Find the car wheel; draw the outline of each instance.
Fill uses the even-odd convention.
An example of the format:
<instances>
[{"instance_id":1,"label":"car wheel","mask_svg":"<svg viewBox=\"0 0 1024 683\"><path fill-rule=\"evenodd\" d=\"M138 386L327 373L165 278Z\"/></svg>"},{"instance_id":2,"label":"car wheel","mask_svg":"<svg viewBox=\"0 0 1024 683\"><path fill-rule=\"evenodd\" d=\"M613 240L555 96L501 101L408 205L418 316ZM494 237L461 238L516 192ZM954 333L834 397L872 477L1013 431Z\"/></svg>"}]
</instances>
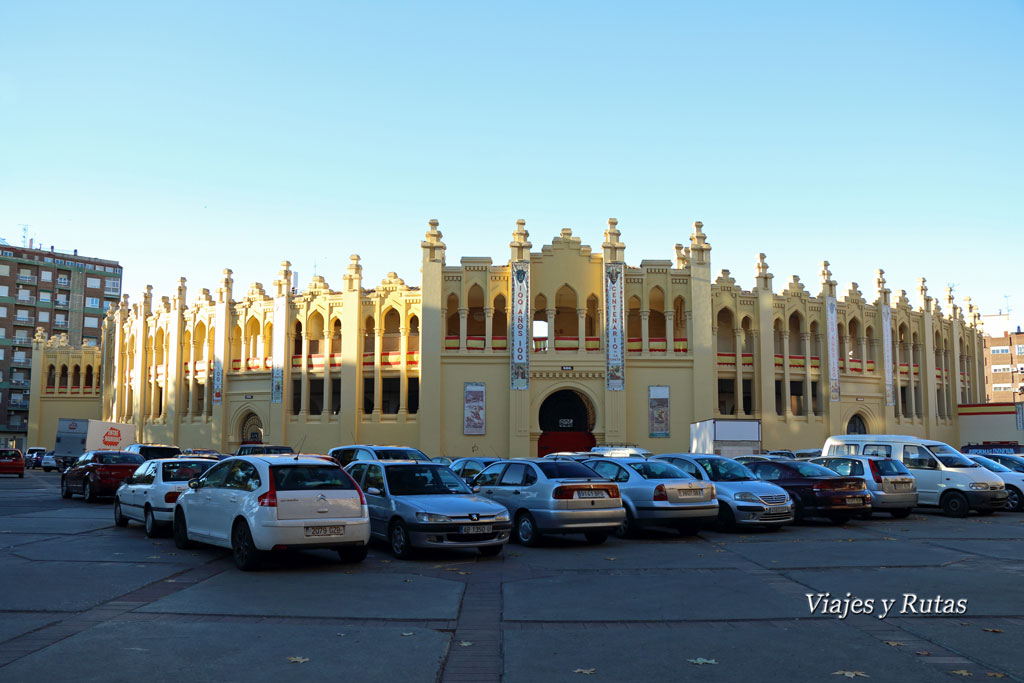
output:
<instances>
[{"instance_id":1,"label":"car wheel","mask_svg":"<svg viewBox=\"0 0 1024 683\"><path fill-rule=\"evenodd\" d=\"M599 545L605 542L608 537L608 533L596 532L586 532L584 535L588 543L594 545Z\"/></svg>"},{"instance_id":2,"label":"car wheel","mask_svg":"<svg viewBox=\"0 0 1024 683\"><path fill-rule=\"evenodd\" d=\"M60 486L61 497L67 499L72 497L72 494L68 487L66 480L63 476L61 479Z\"/></svg>"},{"instance_id":3,"label":"car wheel","mask_svg":"<svg viewBox=\"0 0 1024 683\"><path fill-rule=\"evenodd\" d=\"M90 479L86 478L83 482L82 494L84 499L86 503L91 503L95 502L96 498L93 488L92 483Z\"/></svg>"},{"instance_id":4,"label":"car wheel","mask_svg":"<svg viewBox=\"0 0 1024 683\"><path fill-rule=\"evenodd\" d=\"M173 522L173 534L175 545L178 549L187 549L193 546L188 536L187 525L184 512L180 508L175 511Z\"/></svg>"},{"instance_id":5,"label":"car wheel","mask_svg":"<svg viewBox=\"0 0 1024 683\"><path fill-rule=\"evenodd\" d=\"M482 556L489 557L497 556L497 555L501 554L505 544L496 545L484 546L478 547L478 550Z\"/></svg>"},{"instance_id":6,"label":"car wheel","mask_svg":"<svg viewBox=\"0 0 1024 683\"><path fill-rule=\"evenodd\" d=\"M967 499L962 493L955 492L949 492L942 497L940 504L944 514L949 517L960 518L966 517L969 511L969 505Z\"/></svg>"},{"instance_id":7,"label":"car wheel","mask_svg":"<svg viewBox=\"0 0 1024 683\"><path fill-rule=\"evenodd\" d=\"M516 517L514 529L514 536L517 542L525 546L536 546L539 542L541 535L537 530L535 522L530 512L522 511Z\"/></svg>"},{"instance_id":8,"label":"car wheel","mask_svg":"<svg viewBox=\"0 0 1024 683\"><path fill-rule=\"evenodd\" d=\"M367 557L368 551L368 546L363 546L338 549L337 554L338 553L340 561L344 563L357 563L363 561Z\"/></svg>"},{"instance_id":9,"label":"car wheel","mask_svg":"<svg viewBox=\"0 0 1024 683\"><path fill-rule=\"evenodd\" d=\"M148 538L157 538L160 534L161 528L160 524L156 521L151 507L147 505L144 511L144 517L145 531Z\"/></svg>"},{"instance_id":10,"label":"car wheel","mask_svg":"<svg viewBox=\"0 0 1024 683\"><path fill-rule=\"evenodd\" d=\"M627 538L636 532L636 524L634 518L628 507L625 510L625 517L615 531L615 535L620 538Z\"/></svg>"},{"instance_id":11,"label":"car wheel","mask_svg":"<svg viewBox=\"0 0 1024 683\"><path fill-rule=\"evenodd\" d=\"M1022 496L1021 491L1014 487L1008 487L1006 488L1008 495L1005 507L1006 510L1015 511L1024 511L1024 499Z\"/></svg>"},{"instance_id":12,"label":"car wheel","mask_svg":"<svg viewBox=\"0 0 1024 683\"><path fill-rule=\"evenodd\" d=\"M899 519L903 519L909 517L912 512L912 508L907 508L903 509L899 509L891 510L890 513L893 518Z\"/></svg>"},{"instance_id":13,"label":"car wheel","mask_svg":"<svg viewBox=\"0 0 1024 683\"><path fill-rule=\"evenodd\" d=\"M410 559L413 554L413 550L407 530L403 522L397 520L391 524L388 536L392 553L397 559Z\"/></svg>"},{"instance_id":14,"label":"car wheel","mask_svg":"<svg viewBox=\"0 0 1024 683\"><path fill-rule=\"evenodd\" d=\"M116 526L121 527L127 527L129 522L128 518L123 515L119 499L115 497L114 506L114 521Z\"/></svg>"},{"instance_id":15,"label":"car wheel","mask_svg":"<svg viewBox=\"0 0 1024 683\"><path fill-rule=\"evenodd\" d=\"M234 562L237 568L243 571L252 571L260 566L261 554L254 544L249 527L244 521L240 520L233 526L231 537L231 546Z\"/></svg>"},{"instance_id":16,"label":"car wheel","mask_svg":"<svg viewBox=\"0 0 1024 683\"><path fill-rule=\"evenodd\" d=\"M852 519L852 515L848 514L834 514L829 516L829 520L833 525L840 526L844 525Z\"/></svg>"},{"instance_id":17,"label":"car wheel","mask_svg":"<svg viewBox=\"0 0 1024 683\"><path fill-rule=\"evenodd\" d=\"M734 529L736 526L735 516L730 505L721 501L719 504L718 525L722 528L728 530Z\"/></svg>"}]
</instances>

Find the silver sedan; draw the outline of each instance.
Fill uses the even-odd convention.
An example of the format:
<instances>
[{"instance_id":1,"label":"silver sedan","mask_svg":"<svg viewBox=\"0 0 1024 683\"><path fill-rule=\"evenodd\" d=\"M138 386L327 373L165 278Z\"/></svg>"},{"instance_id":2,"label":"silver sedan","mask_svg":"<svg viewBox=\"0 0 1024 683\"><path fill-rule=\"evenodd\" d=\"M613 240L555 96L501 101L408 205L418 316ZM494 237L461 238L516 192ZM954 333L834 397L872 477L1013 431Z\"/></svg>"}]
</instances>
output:
<instances>
[{"instance_id":1,"label":"silver sedan","mask_svg":"<svg viewBox=\"0 0 1024 683\"><path fill-rule=\"evenodd\" d=\"M504 507L473 493L465 483L446 466L438 463L409 460L389 461L355 461L345 468L363 489L369 510L371 536L388 541L396 558L411 559L417 547L460 548L477 548L482 555L498 555L510 537L510 516Z\"/></svg>"},{"instance_id":2,"label":"silver sedan","mask_svg":"<svg viewBox=\"0 0 1024 683\"><path fill-rule=\"evenodd\" d=\"M704 524L716 522L719 510L714 483L698 480L667 462L638 457L628 458L594 458L583 463L600 475L616 483L622 496L626 517L618 531L618 535L626 536L643 526L671 527L686 535L694 535Z\"/></svg>"}]
</instances>

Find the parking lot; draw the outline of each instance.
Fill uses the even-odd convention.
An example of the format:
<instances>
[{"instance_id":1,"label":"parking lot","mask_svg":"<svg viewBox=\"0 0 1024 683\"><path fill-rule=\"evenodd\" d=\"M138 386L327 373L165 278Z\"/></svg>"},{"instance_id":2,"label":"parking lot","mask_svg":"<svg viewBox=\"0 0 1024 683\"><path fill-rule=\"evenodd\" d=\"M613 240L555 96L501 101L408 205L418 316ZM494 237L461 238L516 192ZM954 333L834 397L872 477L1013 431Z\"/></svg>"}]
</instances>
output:
<instances>
[{"instance_id":1,"label":"parking lot","mask_svg":"<svg viewBox=\"0 0 1024 683\"><path fill-rule=\"evenodd\" d=\"M364 563L344 566L329 551L282 555L257 574L236 571L226 552L207 547L178 551L170 538L147 540L140 525L114 528L110 501L91 505L58 497L59 474L29 471L24 479L0 478L0 680L168 680L279 681L287 679L381 681L737 681L834 681L867 676L876 681L931 681L964 677L1024 680L1024 515L1008 513L954 520L921 510L902 521L883 515L841 526L808 523L772 532L702 533L694 538L650 530L638 538L591 546L573 537L549 540L536 549L510 545L500 557L482 558L476 552L424 554L414 561L397 561L383 548L374 548ZM831 604L821 600L812 614L807 594L873 601L870 615L825 614ZM906 601L915 609L945 614L900 614ZM897 601L882 619L883 598ZM955 603L967 600L963 615Z\"/></svg>"}]
</instances>

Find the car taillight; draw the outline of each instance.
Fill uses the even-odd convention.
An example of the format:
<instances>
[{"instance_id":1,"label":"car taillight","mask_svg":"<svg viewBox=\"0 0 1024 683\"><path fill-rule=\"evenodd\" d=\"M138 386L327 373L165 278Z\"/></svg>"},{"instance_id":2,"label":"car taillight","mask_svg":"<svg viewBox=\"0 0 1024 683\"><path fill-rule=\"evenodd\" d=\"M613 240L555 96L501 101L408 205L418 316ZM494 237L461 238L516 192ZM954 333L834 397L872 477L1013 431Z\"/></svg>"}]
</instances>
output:
<instances>
[{"instance_id":1,"label":"car taillight","mask_svg":"<svg viewBox=\"0 0 1024 683\"><path fill-rule=\"evenodd\" d=\"M653 501L667 501L668 499L667 492L663 484L659 484L654 488Z\"/></svg>"},{"instance_id":2,"label":"car taillight","mask_svg":"<svg viewBox=\"0 0 1024 683\"><path fill-rule=\"evenodd\" d=\"M575 489L567 486L557 486L552 493L552 498L556 500L565 500L573 498Z\"/></svg>"},{"instance_id":3,"label":"car taillight","mask_svg":"<svg viewBox=\"0 0 1024 683\"><path fill-rule=\"evenodd\" d=\"M276 484L272 467L268 474L269 484L269 490L266 492L258 496L257 500L260 507L277 507L278 503L276 495Z\"/></svg>"},{"instance_id":4,"label":"car taillight","mask_svg":"<svg viewBox=\"0 0 1024 683\"><path fill-rule=\"evenodd\" d=\"M832 482L826 481L818 481L813 484L813 488L815 491L826 490L830 490L834 488Z\"/></svg>"},{"instance_id":5,"label":"car taillight","mask_svg":"<svg viewBox=\"0 0 1024 683\"><path fill-rule=\"evenodd\" d=\"M875 481L880 483L882 480L882 476L880 472L879 468L877 464L874 460L869 460L869 465L872 476Z\"/></svg>"},{"instance_id":6,"label":"car taillight","mask_svg":"<svg viewBox=\"0 0 1024 683\"><path fill-rule=\"evenodd\" d=\"M165 503L175 503L177 499L180 495L180 492L169 492L165 494L164 499Z\"/></svg>"},{"instance_id":7,"label":"car taillight","mask_svg":"<svg viewBox=\"0 0 1024 683\"><path fill-rule=\"evenodd\" d=\"M358 484L344 468L341 468L343 473L350 479L355 487L359 495L361 505L364 506L366 505L366 500L363 492L361 488Z\"/></svg>"}]
</instances>

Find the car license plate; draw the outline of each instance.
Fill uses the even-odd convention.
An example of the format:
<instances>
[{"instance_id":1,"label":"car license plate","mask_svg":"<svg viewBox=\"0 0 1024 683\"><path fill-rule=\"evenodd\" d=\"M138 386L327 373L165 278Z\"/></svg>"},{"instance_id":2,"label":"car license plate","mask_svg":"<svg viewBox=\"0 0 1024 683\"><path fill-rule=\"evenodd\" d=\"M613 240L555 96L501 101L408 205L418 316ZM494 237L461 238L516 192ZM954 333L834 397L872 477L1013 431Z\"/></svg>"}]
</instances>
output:
<instances>
[{"instance_id":1,"label":"car license plate","mask_svg":"<svg viewBox=\"0 0 1024 683\"><path fill-rule=\"evenodd\" d=\"M492 533L493 529L492 525L462 525L460 532L462 534L475 534Z\"/></svg>"},{"instance_id":2,"label":"car license plate","mask_svg":"<svg viewBox=\"0 0 1024 683\"><path fill-rule=\"evenodd\" d=\"M344 535L345 529L344 525L339 525L335 526L305 526L305 537L311 537Z\"/></svg>"},{"instance_id":3,"label":"car license plate","mask_svg":"<svg viewBox=\"0 0 1024 683\"><path fill-rule=\"evenodd\" d=\"M864 501L863 502L863 498L857 497L846 497L846 505L862 505Z\"/></svg>"},{"instance_id":4,"label":"car license plate","mask_svg":"<svg viewBox=\"0 0 1024 683\"><path fill-rule=\"evenodd\" d=\"M581 490L577 490L577 498L602 498L606 497L606 492L602 490L588 489Z\"/></svg>"},{"instance_id":5,"label":"car license plate","mask_svg":"<svg viewBox=\"0 0 1024 683\"><path fill-rule=\"evenodd\" d=\"M770 507L767 512L770 514L778 514L787 513L791 510L786 506L779 506L775 507Z\"/></svg>"}]
</instances>

